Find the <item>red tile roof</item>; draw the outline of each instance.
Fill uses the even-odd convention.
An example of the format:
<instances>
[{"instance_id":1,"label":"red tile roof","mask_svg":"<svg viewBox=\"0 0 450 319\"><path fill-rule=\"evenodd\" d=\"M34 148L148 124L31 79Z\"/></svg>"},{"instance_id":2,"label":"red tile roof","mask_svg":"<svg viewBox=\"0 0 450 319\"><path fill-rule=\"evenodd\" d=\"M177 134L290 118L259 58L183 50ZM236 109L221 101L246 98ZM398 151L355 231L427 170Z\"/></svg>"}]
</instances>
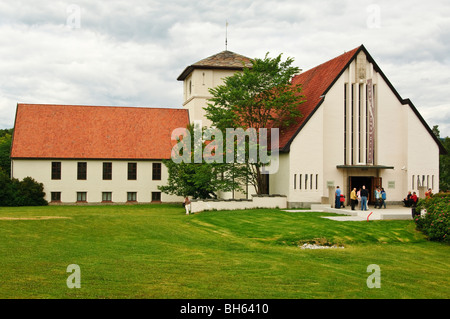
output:
<instances>
[{"instance_id":1,"label":"red tile roof","mask_svg":"<svg viewBox=\"0 0 450 319\"><path fill-rule=\"evenodd\" d=\"M289 151L290 143L300 130L313 114L316 109L320 106L322 100L321 96L325 94L356 55L356 53L363 47L360 46L333 59L300 74L294 77L292 81L293 84L302 84L302 95L304 95L306 101L300 105L300 110L303 116L299 120L298 122L290 126L286 129L281 130L279 144L280 150Z\"/></svg>"},{"instance_id":2,"label":"red tile roof","mask_svg":"<svg viewBox=\"0 0 450 319\"><path fill-rule=\"evenodd\" d=\"M187 109L127 107L65 105L19 104L17 106L15 126L11 154L11 158L40 158L131 159L166 159L170 158L172 146L176 142L171 140L171 134L174 129L180 127L186 128L190 120Z\"/></svg>"}]
</instances>

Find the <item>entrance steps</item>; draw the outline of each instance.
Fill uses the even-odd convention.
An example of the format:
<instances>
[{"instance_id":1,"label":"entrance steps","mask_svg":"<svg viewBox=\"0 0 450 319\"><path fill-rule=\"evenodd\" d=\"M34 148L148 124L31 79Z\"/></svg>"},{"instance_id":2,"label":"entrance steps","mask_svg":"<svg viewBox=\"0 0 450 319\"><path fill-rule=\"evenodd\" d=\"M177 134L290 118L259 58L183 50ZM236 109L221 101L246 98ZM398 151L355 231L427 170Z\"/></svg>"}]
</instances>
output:
<instances>
[{"instance_id":1,"label":"entrance steps","mask_svg":"<svg viewBox=\"0 0 450 319\"><path fill-rule=\"evenodd\" d=\"M333 208L328 204L312 204L311 207L311 211L318 212L325 212L334 213L352 216L357 216L357 211L353 211L350 209L351 210Z\"/></svg>"},{"instance_id":2,"label":"entrance steps","mask_svg":"<svg viewBox=\"0 0 450 319\"><path fill-rule=\"evenodd\" d=\"M345 208L333 208L328 204L311 204L311 211L318 212L324 212L335 213L337 214L350 216L352 217L338 216L330 216L324 217L329 219L338 220L351 220L355 221L374 220L411 220L412 218L411 209L400 206L393 206L386 209L377 209L369 207L367 211L362 211L358 209L353 210Z\"/></svg>"}]
</instances>

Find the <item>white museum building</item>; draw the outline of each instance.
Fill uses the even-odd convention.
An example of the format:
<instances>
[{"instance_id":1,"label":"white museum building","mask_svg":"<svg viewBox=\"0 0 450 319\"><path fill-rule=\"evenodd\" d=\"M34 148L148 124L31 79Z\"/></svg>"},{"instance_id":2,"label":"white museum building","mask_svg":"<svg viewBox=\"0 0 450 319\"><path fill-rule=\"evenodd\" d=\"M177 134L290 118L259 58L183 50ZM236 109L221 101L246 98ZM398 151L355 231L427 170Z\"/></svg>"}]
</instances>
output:
<instances>
[{"instance_id":1,"label":"white museum building","mask_svg":"<svg viewBox=\"0 0 450 319\"><path fill-rule=\"evenodd\" d=\"M363 45L299 74L292 79L293 83L301 83L306 101L299 108L303 115L294 125L280 131L278 172L269 175L269 194L278 194L286 197L288 207L308 207L314 203L332 203L335 187L339 185L348 199L351 188L365 185L370 193L377 185L386 189L388 202L400 202L408 191L422 192L424 188L432 188L435 193L439 190L439 155L445 153L445 149L409 99L402 98ZM11 176L20 179L29 176L44 184L47 201L56 203L145 202L180 202L182 198L161 193L156 187L167 182L167 170L161 160L170 158L172 146L171 133L175 128L185 128L190 122L201 121L208 125L203 108L210 97L209 89L223 83L223 78L241 70L245 66L251 66L250 58L228 51L224 51L188 66L177 79L183 82L183 104L181 108L126 107L74 105L18 104L17 108L11 154ZM246 193L232 193L225 196L236 198L249 198L251 190Z\"/></svg>"}]
</instances>

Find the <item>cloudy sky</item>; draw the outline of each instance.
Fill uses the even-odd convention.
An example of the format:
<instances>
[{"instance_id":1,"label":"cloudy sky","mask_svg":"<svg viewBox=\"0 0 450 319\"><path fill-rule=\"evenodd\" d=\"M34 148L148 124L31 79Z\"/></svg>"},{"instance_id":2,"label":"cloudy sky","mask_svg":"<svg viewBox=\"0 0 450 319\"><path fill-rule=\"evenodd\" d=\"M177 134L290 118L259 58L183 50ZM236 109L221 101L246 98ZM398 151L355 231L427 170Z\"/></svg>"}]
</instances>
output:
<instances>
[{"instance_id":1,"label":"cloudy sky","mask_svg":"<svg viewBox=\"0 0 450 319\"><path fill-rule=\"evenodd\" d=\"M450 136L450 0L430 0L395 1L379 0L258 1L238 0L203 0L193 1L175 0L81 1L29 0L0 0L0 128L13 128L16 103L81 104L127 106L182 107L182 83L176 79L186 66L225 49L225 24L228 20L228 50L250 57L263 57L267 51L272 57L282 53L286 57L293 57L297 66L306 70L363 44L368 50L403 98L410 98L430 126L439 125L441 136Z\"/></svg>"}]
</instances>

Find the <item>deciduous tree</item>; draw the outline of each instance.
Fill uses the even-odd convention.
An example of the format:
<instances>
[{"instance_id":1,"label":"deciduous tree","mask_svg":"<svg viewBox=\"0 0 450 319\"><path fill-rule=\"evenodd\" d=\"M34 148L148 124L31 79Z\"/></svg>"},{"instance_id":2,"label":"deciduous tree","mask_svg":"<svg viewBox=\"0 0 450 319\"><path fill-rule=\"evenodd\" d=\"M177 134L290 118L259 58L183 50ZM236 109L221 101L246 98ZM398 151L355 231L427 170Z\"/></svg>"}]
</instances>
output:
<instances>
[{"instance_id":1,"label":"deciduous tree","mask_svg":"<svg viewBox=\"0 0 450 319\"><path fill-rule=\"evenodd\" d=\"M243 72L238 72L224 79L224 84L211 89L210 92L213 96L205 109L207 118L212 121L212 125L224 131L228 128L244 128L242 129L255 128L258 133L260 128L277 128L281 130L292 124L302 116L299 108L306 98L301 94L302 90L301 84L292 84L292 77L300 71L298 67L292 66L293 58L288 58L283 62L281 54L274 58L270 58L267 53L263 59L256 58L251 60L252 66L243 68ZM246 163L248 170L248 180L253 181L257 194L268 194L267 177L261 172L265 164L259 160L255 163ZM258 136L257 141L261 141Z\"/></svg>"}]
</instances>

